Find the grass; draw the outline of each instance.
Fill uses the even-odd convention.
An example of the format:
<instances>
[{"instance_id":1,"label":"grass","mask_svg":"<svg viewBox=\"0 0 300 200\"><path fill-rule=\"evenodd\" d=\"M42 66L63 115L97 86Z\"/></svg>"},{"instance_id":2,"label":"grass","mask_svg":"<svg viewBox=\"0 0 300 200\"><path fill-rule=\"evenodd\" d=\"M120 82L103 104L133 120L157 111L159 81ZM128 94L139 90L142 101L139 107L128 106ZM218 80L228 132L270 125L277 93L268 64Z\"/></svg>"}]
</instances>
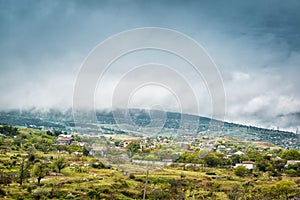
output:
<instances>
[{"instance_id":1,"label":"grass","mask_svg":"<svg viewBox=\"0 0 300 200\"><path fill-rule=\"evenodd\" d=\"M52 199L96 199L100 198L111 199L141 199L143 191L146 175L145 171L141 170L135 170L142 168L138 165L127 164L122 167L134 174L132 178L123 174L122 170L112 169L93 169L90 166L88 172L80 173L76 172L71 168L66 168L61 171L66 176L48 176L41 180L41 186L37 186L33 179L31 179L21 187L16 182L2 188L7 194L8 199L30 199L33 194L45 192L48 196L53 189L58 193L61 198L57 196ZM210 198L213 190L213 199L219 199L226 200L228 198L225 192L230 191L237 185L241 185L254 179L251 177L242 178L235 176L232 169L210 168L204 168L199 171L189 171L178 168L150 168L149 179L147 187L147 195L150 196L158 191L158 195L162 195L165 193L174 193L174 189L178 195L180 191L184 195L186 199L201 198ZM273 182L260 179L256 182L256 186L270 184ZM206 175L208 171L213 172L217 175L225 176L225 178L219 179L213 179L213 175ZM185 177L181 179L181 172L185 173ZM172 188L174 184L179 184L176 189ZM144 165L143 169L147 169ZM171 199L176 197L168 197Z\"/></svg>"},{"instance_id":2,"label":"grass","mask_svg":"<svg viewBox=\"0 0 300 200\"><path fill-rule=\"evenodd\" d=\"M1 190L6 193L6 199L45 199L49 198L54 199L142 199L146 178L146 171L149 170L148 183L146 189L146 195L147 199L216 199L229 200L228 194L244 189L243 185L249 182L253 183L255 189L275 183L280 178L271 178L267 175L265 176L261 175L257 177L252 176L244 177L239 177L234 174L234 170L230 168L192 168L175 167L149 166L134 164L129 162L122 164L112 164L110 169L97 169L90 166L76 166L77 165L90 164L98 161L103 163L107 166L111 164L105 159L99 159L88 156L78 156L70 154L60 154L55 151L46 153L35 151L35 160L53 161L59 157L63 156L68 164L75 163L75 166L68 166L61 171L64 176L46 176L41 181L41 185L37 185L36 179L31 178L21 186L15 181L8 185L1 185L0 195L0 199L5 196L1 195ZM0 171L12 174L18 174L20 163L23 156L28 154L24 151L9 150L6 154L0 154ZM42 133L38 131L29 129L22 132L27 133L31 132L37 135ZM299 177L291 178L290 179L300 183ZM83 168L81 172L75 169L80 167Z\"/></svg>"}]
</instances>

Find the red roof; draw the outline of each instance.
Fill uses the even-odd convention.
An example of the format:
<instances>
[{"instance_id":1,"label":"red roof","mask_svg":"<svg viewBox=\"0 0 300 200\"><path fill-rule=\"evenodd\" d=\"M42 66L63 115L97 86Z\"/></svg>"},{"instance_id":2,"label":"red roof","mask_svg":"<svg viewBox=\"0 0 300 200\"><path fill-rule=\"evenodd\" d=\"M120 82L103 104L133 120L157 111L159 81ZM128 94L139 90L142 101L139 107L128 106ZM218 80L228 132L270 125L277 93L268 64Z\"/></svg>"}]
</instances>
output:
<instances>
[{"instance_id":1,"label":"red roof","mask_svg":"<svg viewBox=\"0 0 300 200\"><path fill-rule=\"evenodd\" d=\"M142 141L137 139L135 140L124 140L124 142L138 142Z\"/></svg>"},{"instance_id":2,"label":"red roof","mask_svg":"<svg viewBox=\"0 0 300 200\"><path fill-rule=\"evenodd\" d=\"M242 161L242 164L255 164L255 162L251 161Z\"/></svg>"}]
</instances>

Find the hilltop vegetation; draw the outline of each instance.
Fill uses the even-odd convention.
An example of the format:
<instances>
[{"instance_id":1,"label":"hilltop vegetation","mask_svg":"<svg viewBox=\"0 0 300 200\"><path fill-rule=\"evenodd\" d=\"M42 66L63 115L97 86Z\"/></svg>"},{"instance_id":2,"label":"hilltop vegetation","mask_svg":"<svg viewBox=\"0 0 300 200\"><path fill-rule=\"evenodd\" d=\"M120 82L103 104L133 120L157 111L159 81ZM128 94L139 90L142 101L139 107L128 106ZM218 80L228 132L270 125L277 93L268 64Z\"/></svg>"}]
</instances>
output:
<instances>
[{"instance_id":1,"label":"hilltop vegetation","mask_svg":"<svg viewBox=\"0 0 300 200\"><path fill-rule=\"evenodd\" d=\"M146 132L136 132L131 130L137 130L137 127L144 127L149 125L151 121L151 127L148 127L148 132L158 133L167 135L174 134L179 130L181 135L205 135L224 136L248 140L253 142L258 141L269 142L275 145L285 148L300 148L300 138L299 134L291 132L271 129L267 129L251 126L247 126L239 124L218 121L208 118L199 116L170 112L163 113L162 111L154 110L150 111L155 113L155 116L166 116L166 119L154 119L152 123L148 111L140 109L129 109L128 111L133 123L136 127L131 127L131 125L127 124L129 130L121 130L116 126L116 120L112 112L104 111L97 111L96 114L98 122L97 124L84 123L84 119L80 124L75 124L73 119L72 110L70 109L64 112L52 109L46 112L33 109L31 110L21 110L0 111L0 122L10 125L17 126L22 126L31 128L56 130L72 132L75 128L77 132L82 133L96 134L100 132L106 134L125 134L133 136L137 134L140 136L148 133ZM161 125L161 121L165 121L163 127L156 127ZM210 126L216 122L216 127ZM120 110L120 112L125 112L124 110ZM117 119L121 121L123 119ZM182 119L185 119L183 123Z\"/></svg>"},{"instance_id":2,"label":"hilltop vegetation","mask_svg":"<svg viewBox=\"0 0 300 200\"><path fill-rule=\"evenodd\" d=\"M224 165L224 160L220 153L213 151L200 156L203 152L184 153L178 159L178 164L174 163L172 166L137 165L129 161L111 162L113 156L98 158L88 155L89 145L83 147L79 144L89 139L75 136L75 142L70 145L56 145L57 136L63 133L32 129L24 129L6 126L0 126L1 135L0 140L1 153L0 158L0 198L13 199L142 199L144 192L147 199L244 199L260 199L264 200L279 199L291 199L300 195L299 190L300 183L299 174L299 164L292 168L281 170L283 165L275 165L272 159L267 156L271 151L258 154L252 149L239 158L231 159L254 160L258 165L258 169L250 170L240 167L235 169ZM283 160L298 159L300 154L297 150L277 151L273 155L280 155ZM137 145L131 145L122 154L132 152L136 155L142 152ZM207 163L202 166L191 164L180 165L179 161L189 163ZM292 174L285 175L287 170L294 170ZM147 179L146 170L150 171Z\"/></svg>"}]
</instances>

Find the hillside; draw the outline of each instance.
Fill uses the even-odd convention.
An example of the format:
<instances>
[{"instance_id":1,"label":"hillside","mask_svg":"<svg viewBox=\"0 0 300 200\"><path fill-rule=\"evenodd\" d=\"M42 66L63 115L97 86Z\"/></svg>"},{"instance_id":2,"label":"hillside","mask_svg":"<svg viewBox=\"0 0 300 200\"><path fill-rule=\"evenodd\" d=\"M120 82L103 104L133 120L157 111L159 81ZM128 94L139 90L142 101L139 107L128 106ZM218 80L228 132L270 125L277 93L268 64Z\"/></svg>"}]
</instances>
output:
<instances>
[{"instance_id":1,"label":"hillside","mask_svg":"<svg viewBox=\"0 0 300 200\"><path fill-rule=\"evenodd\" d=\"M180 151L184 152L172 165L136 164L128 160L129 146L124 150L117 148L114 142L108 142L94 138L86 138L73 135L75 141L71 144L58 144L58 138L66 133L5 126L0 126L0 145L1 149L0 160L0 198L11 199L120 199L142 199L144 194L147 199L219 199L226 200L237 199L262 200L299 198L300 192L299 165L292 165L285 169L283 167L287 159L300 159L300 152L296 150L283 151L279 149L262 148L266 150L256 151L261 148L238 139L232 140L224 138L218 145L226 146L230 145L235 150L243 150L248 149L244 155L233 157L227 160L223 158L224 154L217 150L207 154L202 151L196 151L189 153L185 150L174 146L174 150L172 150L173 143L171 142L151 151L141 150L135 151L135 155L163 155L163 152L173 152ZM88 152L92 149L92 144L105 145L109 148L108 155L97 157L91 156ZM231 162L238 162L245 159L255 161L257 168L249 170L244 167L233 168L227 166ZM109 141L117 141L118 137L109 139ZM278 155L283 158L278 160Z\"/></svg>"},{"instance_id":2,"label":"hillside","mask_svg":"<svg viewBox=\"0 0 300 200\"><path fill-rule=\"evenodd\" d=\"M268 142L286 148L300 148L300 139L299 134L283 131L266 129L252 126L248 126L232 123L216 121L205 117L169 112L166 113L166 119L161 119L160 117L165 116L165 113L158 111L150 111L155 113L154 123L149 126L151 120L148 111L135 109L128 110L134 124L126 126L126 129L120 129L116 124L116 120L111 112L103 111L97 111L96 116L97 114L98 124L90 124L82 122L75 125L73 118L72 111L68 110L64 112L57 110L52 110L45 112L34 110L21 111L17 110L5 111L0 112L0 123L14 126L18 126L41 129L46 129L72 132L96 134L103 133L129 134L136 135L142 135L151 132L152 134L169 135L181 134L182 135L202 135L225 136L253 141ZM155 121L161 122L159 121L166 120L162 128L160 123L155 123ZM217 126L210 127L212 122L217 122ZM140 127L146 127L146 132L138 128ZM117 119L118 121L122 121L124 119ZM121 110L122 113L127 111Z\"/></svg>"}]
</instances>

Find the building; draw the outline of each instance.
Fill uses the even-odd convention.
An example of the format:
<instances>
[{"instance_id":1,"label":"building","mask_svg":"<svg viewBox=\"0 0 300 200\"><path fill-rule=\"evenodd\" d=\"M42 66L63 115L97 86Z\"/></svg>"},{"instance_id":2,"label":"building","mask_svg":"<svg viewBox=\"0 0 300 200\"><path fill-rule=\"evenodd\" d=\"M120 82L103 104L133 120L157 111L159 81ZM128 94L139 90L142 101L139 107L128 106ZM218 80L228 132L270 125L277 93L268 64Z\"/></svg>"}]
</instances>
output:
<instances>
[{"instance_id":1,"label":"building","mask_svg":"<svg viewBox=\"0 0 300 200\"><path fill-rule=\"evenodd\" d=\"M238 151L233 154L235 155L241 155L239 156L246 154L241 151Z\"/></svg>"},{"instance_id":2,"label":"building","mask_svg":"<svg viewBox=\"0 0 300 200\"><path fill-rule=\"evenodd\" d=\"M92 146L91 150L90 150L89 154L93 156L98 155L100 155L102 157L106 157L107 155L107 147L103 146Z\"/></svg>"},{"instance_id":3,"label":"building","mask_svg":"<svg viewBox=\"0 0 300 200\"><path fill-rule=\"evenodd\" d=\"M242 163L238 163L234 166L236 167L241 166L243 166L248 169L251 170L255 168L255 164L254 166L255 163L252 161L242 161Z\"/></svg>"},{"instance_id":4,"label":"building","mask_svg":"<svg viewBox=\"0 0 300 200\"><path fill-rule=\"evenodd\" d=\"M286 169L289 165L295 165L300 164L300 160L287 160L287 162L285 166Z\"/></svg>"},{"instance_id":5,"label":"building","mask_svg":"<svg viewBox=\"0 0 300 200\"><path fill-rule=\"evenodd\" d=\"M75 140L73 136L73 135L60 134L57 139L56 142L57 145L68 145L72 144Z\"/></svg>"}]
</instances>

